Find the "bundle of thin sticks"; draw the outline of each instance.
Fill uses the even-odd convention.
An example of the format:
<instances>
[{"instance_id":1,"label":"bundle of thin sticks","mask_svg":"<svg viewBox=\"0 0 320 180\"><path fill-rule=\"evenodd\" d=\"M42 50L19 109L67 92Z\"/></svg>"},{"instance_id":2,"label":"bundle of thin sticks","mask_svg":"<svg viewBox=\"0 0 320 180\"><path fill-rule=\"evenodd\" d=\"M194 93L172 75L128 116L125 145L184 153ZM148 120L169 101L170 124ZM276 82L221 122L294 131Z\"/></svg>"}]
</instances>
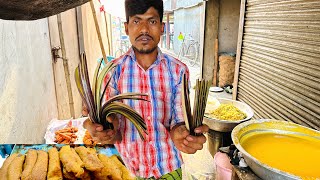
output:
<instances>
[{"instance_id":1,"label":"bundle of thin sticks","mask_svg":"<svg viewBox=\"0 0 320 180\"><path fill-rule=\"evenodd\" d=\"M189 93L188 86L188 81L186 77L186 74L183 75L182 90L182 101L184 118L187 129L189 130L191 135L195 135L196 136L201 135L194 132L194 129L202 125L207 100L209 91L209 89L211 82L206 80L201 80L197 79L196 83L195 92L195 96L193 110L193 114L191 114L191 109Z\"/></svg>"}]
</instances>

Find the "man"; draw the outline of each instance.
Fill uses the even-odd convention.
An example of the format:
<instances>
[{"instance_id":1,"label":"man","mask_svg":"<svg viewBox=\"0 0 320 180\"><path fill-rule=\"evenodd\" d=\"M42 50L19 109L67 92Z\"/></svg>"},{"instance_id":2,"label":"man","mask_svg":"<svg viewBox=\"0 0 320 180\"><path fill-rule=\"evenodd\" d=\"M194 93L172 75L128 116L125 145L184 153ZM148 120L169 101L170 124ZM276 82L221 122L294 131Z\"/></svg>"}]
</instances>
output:
<instances>
[{"instance_id":1,"label":"man","mask_svg":"<svg viewBox=\"0 0 320 180\"><path fill-rule=\"evenodd\" d=\"M163 11L163 4L162 0L126 0L125 5L127 22L125 24L126 34L129 36L132 47L128 52L119 58L113 61L117 66L109 86L106 92L106 98L123 93L130 92L149 93L149 101L145 101L125 100L124 102L134 108L144 119L147 126L148 135L145 136L145 141L141 140L137 131L131 122L122 117L118 120L117 118L108 117L108 121L114 124L114 130L103 130L102 125L94 124L88 120L83 124L97 141L104 143L114 143L126 165L137 177L156 179L162 178L173 179L181 179L181 169L182 159L179 151L190 154L202 149L206 140L205 136L191 136L185 126L182 113L181 90L182 75L185 73L189 75L187 66L178 60L168 55L162 53L158 47L159 40L164 31L164 24L162 23ZM194 130L198 133L204 133L208 131L208 126L204 125Z\"/></svg>"}]
</instances>

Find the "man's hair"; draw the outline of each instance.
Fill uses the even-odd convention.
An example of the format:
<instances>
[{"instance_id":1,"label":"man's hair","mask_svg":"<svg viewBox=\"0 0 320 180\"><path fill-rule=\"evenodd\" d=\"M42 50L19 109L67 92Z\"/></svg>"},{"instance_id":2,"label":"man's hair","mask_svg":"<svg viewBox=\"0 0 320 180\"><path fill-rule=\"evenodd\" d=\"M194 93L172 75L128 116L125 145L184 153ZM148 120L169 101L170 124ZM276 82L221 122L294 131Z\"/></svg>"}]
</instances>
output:
<instances>
[{"instance_id":1,"label":"man's hair","mask_svg":"<svg viewBox=\"0 0 320 180\"><path fill-rule=\"evenodd\" d=\"M163 16L163 1L161 0L125 0L125 7L126 17L126 21L129 22L129 17L132 16L139 14L144 14L148 9L152 7L156 9L158 13L160 18L160 22L162 22Z\"/></svg>"}]
</instances>

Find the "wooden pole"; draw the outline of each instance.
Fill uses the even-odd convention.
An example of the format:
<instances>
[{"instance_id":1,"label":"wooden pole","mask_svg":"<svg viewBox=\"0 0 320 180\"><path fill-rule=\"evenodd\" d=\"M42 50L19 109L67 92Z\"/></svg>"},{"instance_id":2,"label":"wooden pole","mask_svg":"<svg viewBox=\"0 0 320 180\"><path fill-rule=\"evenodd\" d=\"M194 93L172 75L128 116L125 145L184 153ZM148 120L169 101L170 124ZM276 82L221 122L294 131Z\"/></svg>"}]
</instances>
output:
<instances>
[{"instance_id":1,"label":"wooden pole","mask_svg":"<svg viewBox=\"0 0 320 180\"><path fill-rule=\"evenodd\" d=\"M108 61L107 60L105 51L104 46L102 40L101 34L98 22L95 9L94 5L93 0L91 0L90 3L91 8L93 16L96 29L96 30L98 37L99 42L103 57L105 63L107 64Z\"/></svg>"},{"instance_id":2,"label":"wooden pole","mask_svg":"<svg viewBox=\"0 0 320 180\"><path fill-rule=\"evenodd\" d=\"M65 75L67 90L69 102L70 113L73 118L77 118L75 116L74 104L72 90L70 77L70 73L69 69L68 60L66 57L66 53L64 39L63 31L62 26L61 14L59 14L57 15L57 19L59 34L61 48L64 71Z\"/></svg>"},{"instance_id":3,"label":"wooden pole","mask_svg":"<svg viewBox=\"0 0 320 180\"><path fill-rule=\"evenodd\" d=\"M241 0L240 18L239 23L238 39L237 46L236 62L235 66L235 70L233 86L233 94L232 92L233 98L231 99L235 100L237 99L238 91L238 85L240 69L240 61L242 50L242 43L243 37L245 16L246 6L246 0Z\"/></svg>"},{"instance_id":4,"label":"wooden pole","mask_svg":"<svg viewBox=\"0 0 320 180\"><path fill-rule=\"evenodd\" d=\"M168 12L166 15L166 48L169 49L170 49L170 18L169 20L170 16Z\"/></svg>"},{"instance_id":5,"label":"wooden pole","mask_svg":"<svg viewBox=\"0 0 320 180\"><path fill-rule=\"evenodd\" d=\"M108 53L110 56L111 52L111 47L109 32L108 21L106 17L106 15L107 17L106 12L104 12L104 16L106 27L106 33L108 45Z\"/></svg>"},{"instance_id":6,"label":"wooden pole","mask_svg":"<svg viewBox=\"0 0 320 180\"><path fill-rule=\"evenodd\" d=\"M219 18L220 4L220 0L211 0L207 1L203 1L205 2L205 21L204 32L203 53L203 60L201 76L204 79L208 80L212 80L213 78L214 66L214 58L215 52L214 54L213 50L215 46L215 40L218 36L219 28Z\"/></svg>"},{"instance_id":7,"label":"wooden pole","mask_svg":"<svg viewBox=\"0 0 320 180\"><path fill-rule=\"evenodd\" d=\"M217 82L218 70L218 62L219 64L218 59L218 38L215 39L214 50L214 54L215 52L214 59L214 66L213 81L213 86L217 86Z\"/></svg>"}]
</instances>

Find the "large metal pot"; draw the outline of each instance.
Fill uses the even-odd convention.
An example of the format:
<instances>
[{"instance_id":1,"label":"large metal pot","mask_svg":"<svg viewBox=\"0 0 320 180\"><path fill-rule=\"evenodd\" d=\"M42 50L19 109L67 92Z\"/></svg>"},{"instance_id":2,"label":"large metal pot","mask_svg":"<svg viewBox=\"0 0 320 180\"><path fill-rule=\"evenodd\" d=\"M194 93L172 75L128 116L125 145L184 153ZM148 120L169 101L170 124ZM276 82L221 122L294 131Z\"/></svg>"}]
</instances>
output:
<instances>
[{"instance_id":1,"label":"large metal pot","mask_svg":"<svg viewBox=\"0 0 320 180\"><path fill-rule=\"evenodd\" d=\"M260 178L270 180L268 179L277 180L287 180L300 179L300 177L296 176L280 170L271 167L261 162L255 158L245 151L241 144L245 138L249 138L252 134L268 132L283 134L295 134L305 136L309 138L314 138L320 141L320 132L311 129L291 122L275 120L266 119L264 120L251 120L238 125L234 128L231 134L232 140L238 150L242 153L245 160L248 165L253 171L256 175L257 174Z\"/></svg>"},{"instance_id":2,"label":"large metal pot","mask_svg":"<svg viewBox=\"0 0 320 180\"><path fill-rule=\"evenodd\" d=\"M234 127L243 122L246 121L250 120L253 117L254 113L250 106L243 102L233 100L229 99L219 98L216 100L218 100L220 104L232 104L247 115L247 118L246 118L242 120L232 121L234 120L220 120L215 118L209 117L206 114L204 117L203 122L209 126L209 128L215 131L222 132L231 132Z\"/></svg>"}]
</instances>

